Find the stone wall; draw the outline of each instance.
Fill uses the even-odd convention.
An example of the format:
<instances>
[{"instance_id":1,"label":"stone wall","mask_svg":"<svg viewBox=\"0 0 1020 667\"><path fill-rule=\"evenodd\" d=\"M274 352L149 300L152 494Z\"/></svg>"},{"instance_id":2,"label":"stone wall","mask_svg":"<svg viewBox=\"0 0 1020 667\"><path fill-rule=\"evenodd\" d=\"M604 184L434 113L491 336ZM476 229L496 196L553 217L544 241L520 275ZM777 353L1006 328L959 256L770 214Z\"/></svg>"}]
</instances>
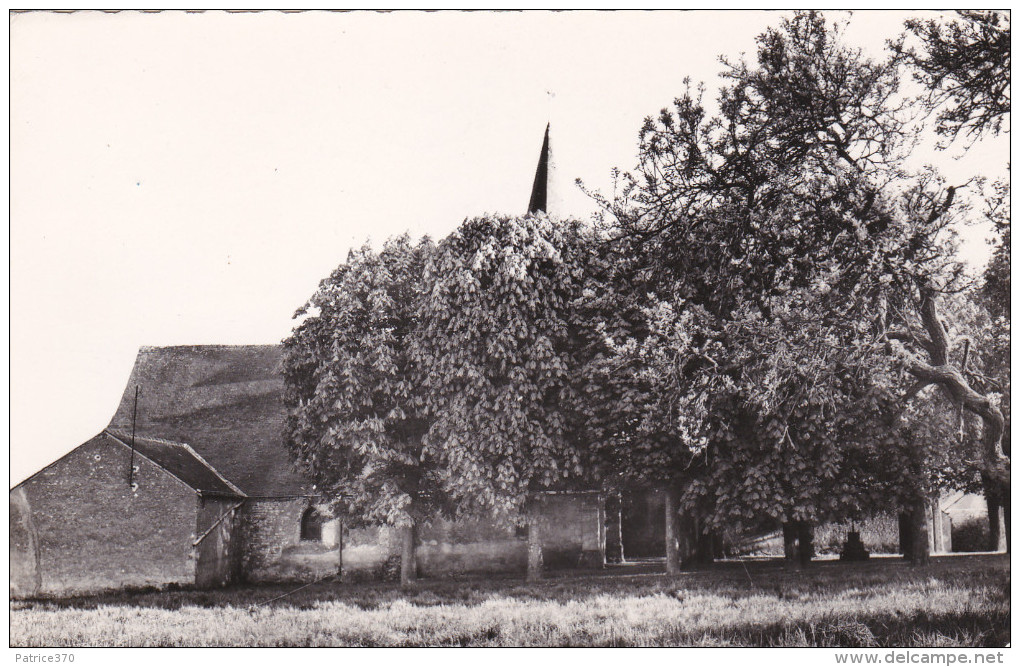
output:
<instances>
[{"instance_id":1,"label":"stone wall","mask_svg":"<svg viewBox=\"0 0 1020 667\"><path fill-rule=\"evenodd\" d=\"M512 572L525 571L527 560L527 543L525 537L517 535L513 527L502 526L488 520L461 520L456 522L440 521L420 530L417 557L419 575L427 577L453 576L465 574Z\"/></svg>"},{"instance_id":2,"label":"stone wall","mask_svg":"<svg viewBox=\"0 0 1020 667\"><path fill-rule=\"evenodd\" d=\"M25 489L20 486L10 492L10 539L9 543L10 555L10 593L12 597L22 597L37 594L41 588L41 579L38 538Z\"/></svg>"},{"instance_id":3,"label":"stone wall","mask_svg":"<svg viewBox=\"0 0 1020 667\"><path fill-rule=\"evenodd\" d=\"M399 557L400 551L400 536L397 530L386 527L369 527L365 528L349 528L343 531L342 565L344 579L376 579L385 577L384 570L388 559Z\"/></svg>"},{"instance_id":4,"label":"stone wall","mask_svg":"<svg viewBox=\"0 0 1020 667\"><path fill-rule=\"evenodd\" d=\"M467 543L452 543L420 544L417 553L417 561L420 576L431 577L454 576L468 574L480 574L524 572L527 564L527 541L509 535L506 539Z\"/></svg>"},{"instance_id":5,"label":"stone wall","mask_svg":"<svg viewBox=\"0 0 1020 667\"><path fill-rule=\"evenodd\" d=\"M129 486L130 450L104 434L97 436L11 491L11 523L12 593L21 596L74 594L116 588L192 584L195 580L195 561L192 543L195 539L197 492L138 454L135 458L134 491Z\"/></svg>"},{"instance_id":6,"label":"stone wall","mask_svg":"<svg viewBox=\"0 0 1020 667\"><path fill-rule=\"evenodd\" d=\"M336 541L336 524L327 523L323 528L323 539L319 541L300 540L300 526L303 513L310 505L310 498L248 498L239 512L239 528L241 536L240 570L245 581L256 582L310 581L338 574L341 560L340 546Z\"/></svg>"},{"instance_id":7,"label":"stone wall","mask_svg":"<svg viewBox=\"0 0 1020 667\"><path fill-rule=\"evenodd\" d=\"M542 529L543 558L547 568L570 568L601 567L605 561L605 537L604 500L601 494L595 493L545 495L542 500L542 511L545 522Z\"/></svg>"},{"instance_id":8,"label":"stone wall","mask_svg":"<svg viewBox=\"0 0 1020 667\"><path fill-rule=\"evenodd\" d=\"M456 576L466 574L523 573L527 566L527 533L511 527L484 520L437 521L418 530L417 562L419 576L428 577ZM550 495L543 498L543 557L548 568L603 567L605 552L605 521L602 498L598 493ZM400 549L400 531L389 527L371 527L345 530L343 541L343 570L345 578L354 579L377 578L396 575Z\"/></svg>"},{"instance_id":9,"label":"stone wall","mask_svg":"<svg viewBox=\"0 0 1020 667\"><path fill-rule=\"evenodd\" d=\"M417 554L418 575L424 577L437 577L484 573L523 572L527 561L527 543L525 537L516 535L513 528L500 527L490 521L438 521L431 525L419 528ZM345 577L354 580L393 577L397 575L401 546L400 530L389 527L370 527L345 530L343 544L343 568Z\"/></svg>"}]
</instances>

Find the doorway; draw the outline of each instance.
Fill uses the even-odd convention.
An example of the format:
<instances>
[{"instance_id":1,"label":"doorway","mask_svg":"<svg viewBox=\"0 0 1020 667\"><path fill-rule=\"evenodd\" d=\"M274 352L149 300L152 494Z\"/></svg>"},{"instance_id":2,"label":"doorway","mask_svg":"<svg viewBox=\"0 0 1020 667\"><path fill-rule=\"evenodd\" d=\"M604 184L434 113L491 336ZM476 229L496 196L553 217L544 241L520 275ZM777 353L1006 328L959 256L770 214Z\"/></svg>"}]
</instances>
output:
<instances>
[{"instance_id":1,"label":"doorway","mask_svg":"<svg viewBox=\"0 0 1020 667\"><path fill-rule=\"evenodd\" d=\"M635 491L622 493L622 524L621 529L624 559L628 561L633 560L659 558L665 558L665 494L660 491Z\"/></svg>"}]
</instances>

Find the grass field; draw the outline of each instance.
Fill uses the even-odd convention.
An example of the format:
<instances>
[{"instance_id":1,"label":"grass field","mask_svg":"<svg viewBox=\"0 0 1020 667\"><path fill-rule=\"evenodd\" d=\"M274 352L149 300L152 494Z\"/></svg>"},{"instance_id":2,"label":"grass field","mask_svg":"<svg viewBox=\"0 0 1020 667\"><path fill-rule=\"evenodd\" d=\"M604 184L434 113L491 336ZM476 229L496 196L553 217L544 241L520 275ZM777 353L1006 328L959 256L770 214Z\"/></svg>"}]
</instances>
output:
<instances>
[{"instance_id":1,"label":"grass field","mask_svg":"<svg viewBox=\"0 0 1020 667\"><path fill-rule=\"evenodd\" d=\"M819 562L804 570L786 568L779 562L724 562L705 570L668 578L649 567L619 567L597 574L555 573L538 585L511 578L424 581L413 591L402 591L396 585L319 583L291 593L295 586L242 587L213 591L176 591L121 593L70 599L12 602L10 637L11 646L749 646L1003 646L1009 643L1009 559L1006 555L935 558L930 566L916 569L900 560L882 559L861 563Z\"/></svg>"}]
</instances>

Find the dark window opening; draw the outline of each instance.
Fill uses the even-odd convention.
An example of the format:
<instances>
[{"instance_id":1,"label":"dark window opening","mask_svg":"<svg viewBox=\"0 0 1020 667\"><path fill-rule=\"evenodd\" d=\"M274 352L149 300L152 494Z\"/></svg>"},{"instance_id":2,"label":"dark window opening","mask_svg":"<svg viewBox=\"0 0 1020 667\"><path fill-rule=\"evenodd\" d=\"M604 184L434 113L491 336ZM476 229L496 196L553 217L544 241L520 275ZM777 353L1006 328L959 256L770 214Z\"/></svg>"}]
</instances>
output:
<instances>
[{"instance_id":1,"label":"dark window opening","mask_svg":"<svg viewBox=\"0 0 1020 667\"><path fill-rule=\"evenodd\" d=\"M323 520L321 515L312 507L308 507L303 514L301 518L300 535L300 539L304 541L321 541L322 537L322 528Z\"/></svg>"},{"instance_id":2,"label":"dark window opening","mask_svg":"<svg viewBox=\"0 0 1020 667\"><path fill-rule=\"evenodd\" d=\"M517 525L515 528L515 537L522 539L527 539L529 535L529 527L526 523L525 525Z\"/></svg>"}]
</instances>

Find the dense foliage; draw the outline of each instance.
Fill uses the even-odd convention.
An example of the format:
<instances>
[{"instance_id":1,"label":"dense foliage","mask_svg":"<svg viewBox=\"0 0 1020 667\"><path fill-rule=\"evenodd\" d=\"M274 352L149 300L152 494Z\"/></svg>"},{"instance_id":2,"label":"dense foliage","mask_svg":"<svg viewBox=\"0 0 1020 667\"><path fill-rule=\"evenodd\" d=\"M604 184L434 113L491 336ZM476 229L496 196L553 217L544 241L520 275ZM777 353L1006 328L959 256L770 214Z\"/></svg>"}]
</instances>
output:
<instances>
[{"instance_id":1,"label":"dense foliage","mask_svg":"<svg viewBox=\"0 0 1020 667\"><path fill-rule=\"evenodd\" d=\"M404 526L431 519L443 509L445 495L440 468L422 444L429 425L424 406L421 374L411 357L418 308L423 295L425 266L435 248L428 239L414 244L405 236L388 241L379 253L367 246L351 251L346 261L326 279L299 314L306 316L285 344L286 401L289 412L285 434L297 461L310 473L320 493L340 511L347 522Z\"/></svg>"},{"instance_id":2,"label":"dense foliage","mask_svg":"<svg viewBox=\"0 0 1020 667\"><path fill-rule=\"evenodd\" d=\"M637 245L647 270L661 281L657 322L667 312L683 332L654 342L653 375L684 420L674 433L701 454L687 471L687 502L719 523L766 517L813 520L862 511L891 499L875 461L916 501L931 493L925 421L906 405L931 383L985 420L982 468L1000 480L1009 480L997 444L995 400L974 391L950 360L962 339L959 331L947 334L938 303L968 286L962 266L955 260L954 226L967 210L934 171L908 172L902 161L916 143L916 128L910 124L909 99L901 92L897 58L875 62L843 44L840 31L815 13L801 13L760 37L756 63L728 63L715 115L707 113L700 90L692 88L642 127L639 168L624 177L621 197L602 201L622 240Z\"/></svg>"},{"instance_id":3,"label":"dense foliage","mask_svg":"<svg viewBox=\"0 0 1020 667\"><path fill-rule=\"evenodd\" d=\"M1008 11L985 11L968 10L957 12L955 19L912 19L907 22L907 34L892 46L913 68L915 77L926 89L925 101L929 109L937 111L935 131L952 141L962 134L972 141L987 133L997 134L1009 129L1011 52L1010 43L1010 16Z\"/></svg>"},{"instance_id":4,"label":"dense foliage","mask_svg":"<svg viewBox=\"0 0 1020 667\"><path fill-rule=\"evenodd\" d=\"M584 259L589 245L588 232L578 223L531 215L522 218L486 217L468 220L439 244L426 276L429 290L420 315L421 334L414 356L423 373L423 393L432 422L426 441L430 455L442 462L443 480L464 511L517 515L524 509L530 492L567 487L584 478L586 457L570 411L577 354L587 333L575 314L585 281Z\"/></svg>"},{"instance_id":5,"label":"dense foliage","mask_svg":"<svg viewBox=\"0 0 1020 667\"><path fill-rule=\"evenodd\" d=\"M1001 239L977 292L957 258L955 229L977 199L971 184L949 185L932 169L909 171L903 161L919 141L909 98L901 86L901 64L943 63L968 39L998 40L1004 25L993 15L962 15L970 24L907 24L929 48L924 58L898 42L887 60L868 59L818 13L804 12L763 33L754 61L727 62L716 112L709 112L702 90L693 86L641 128L638 165L612 200L596 196L606 214L597 226L539 216L471 218L438 244L392 239L381 251L355 250L310 299L306 316L287 343L288 441L327 497L357 521L409 526L445 514L482 514L519 520L536 492L584 487L659 487L674 493L702 532L715 528L754 528L862 517L878 511L909 510L922 527L926 503L942 489L979 487L1008 502L1009 298L1009 184L996 183L985 207ZM956 101L938 120L943 134L999 132L1009 103L997 93L962 115L958 89L941 89L948 76L925 80L941 105Z\"/></svg>"}]
</instances>

